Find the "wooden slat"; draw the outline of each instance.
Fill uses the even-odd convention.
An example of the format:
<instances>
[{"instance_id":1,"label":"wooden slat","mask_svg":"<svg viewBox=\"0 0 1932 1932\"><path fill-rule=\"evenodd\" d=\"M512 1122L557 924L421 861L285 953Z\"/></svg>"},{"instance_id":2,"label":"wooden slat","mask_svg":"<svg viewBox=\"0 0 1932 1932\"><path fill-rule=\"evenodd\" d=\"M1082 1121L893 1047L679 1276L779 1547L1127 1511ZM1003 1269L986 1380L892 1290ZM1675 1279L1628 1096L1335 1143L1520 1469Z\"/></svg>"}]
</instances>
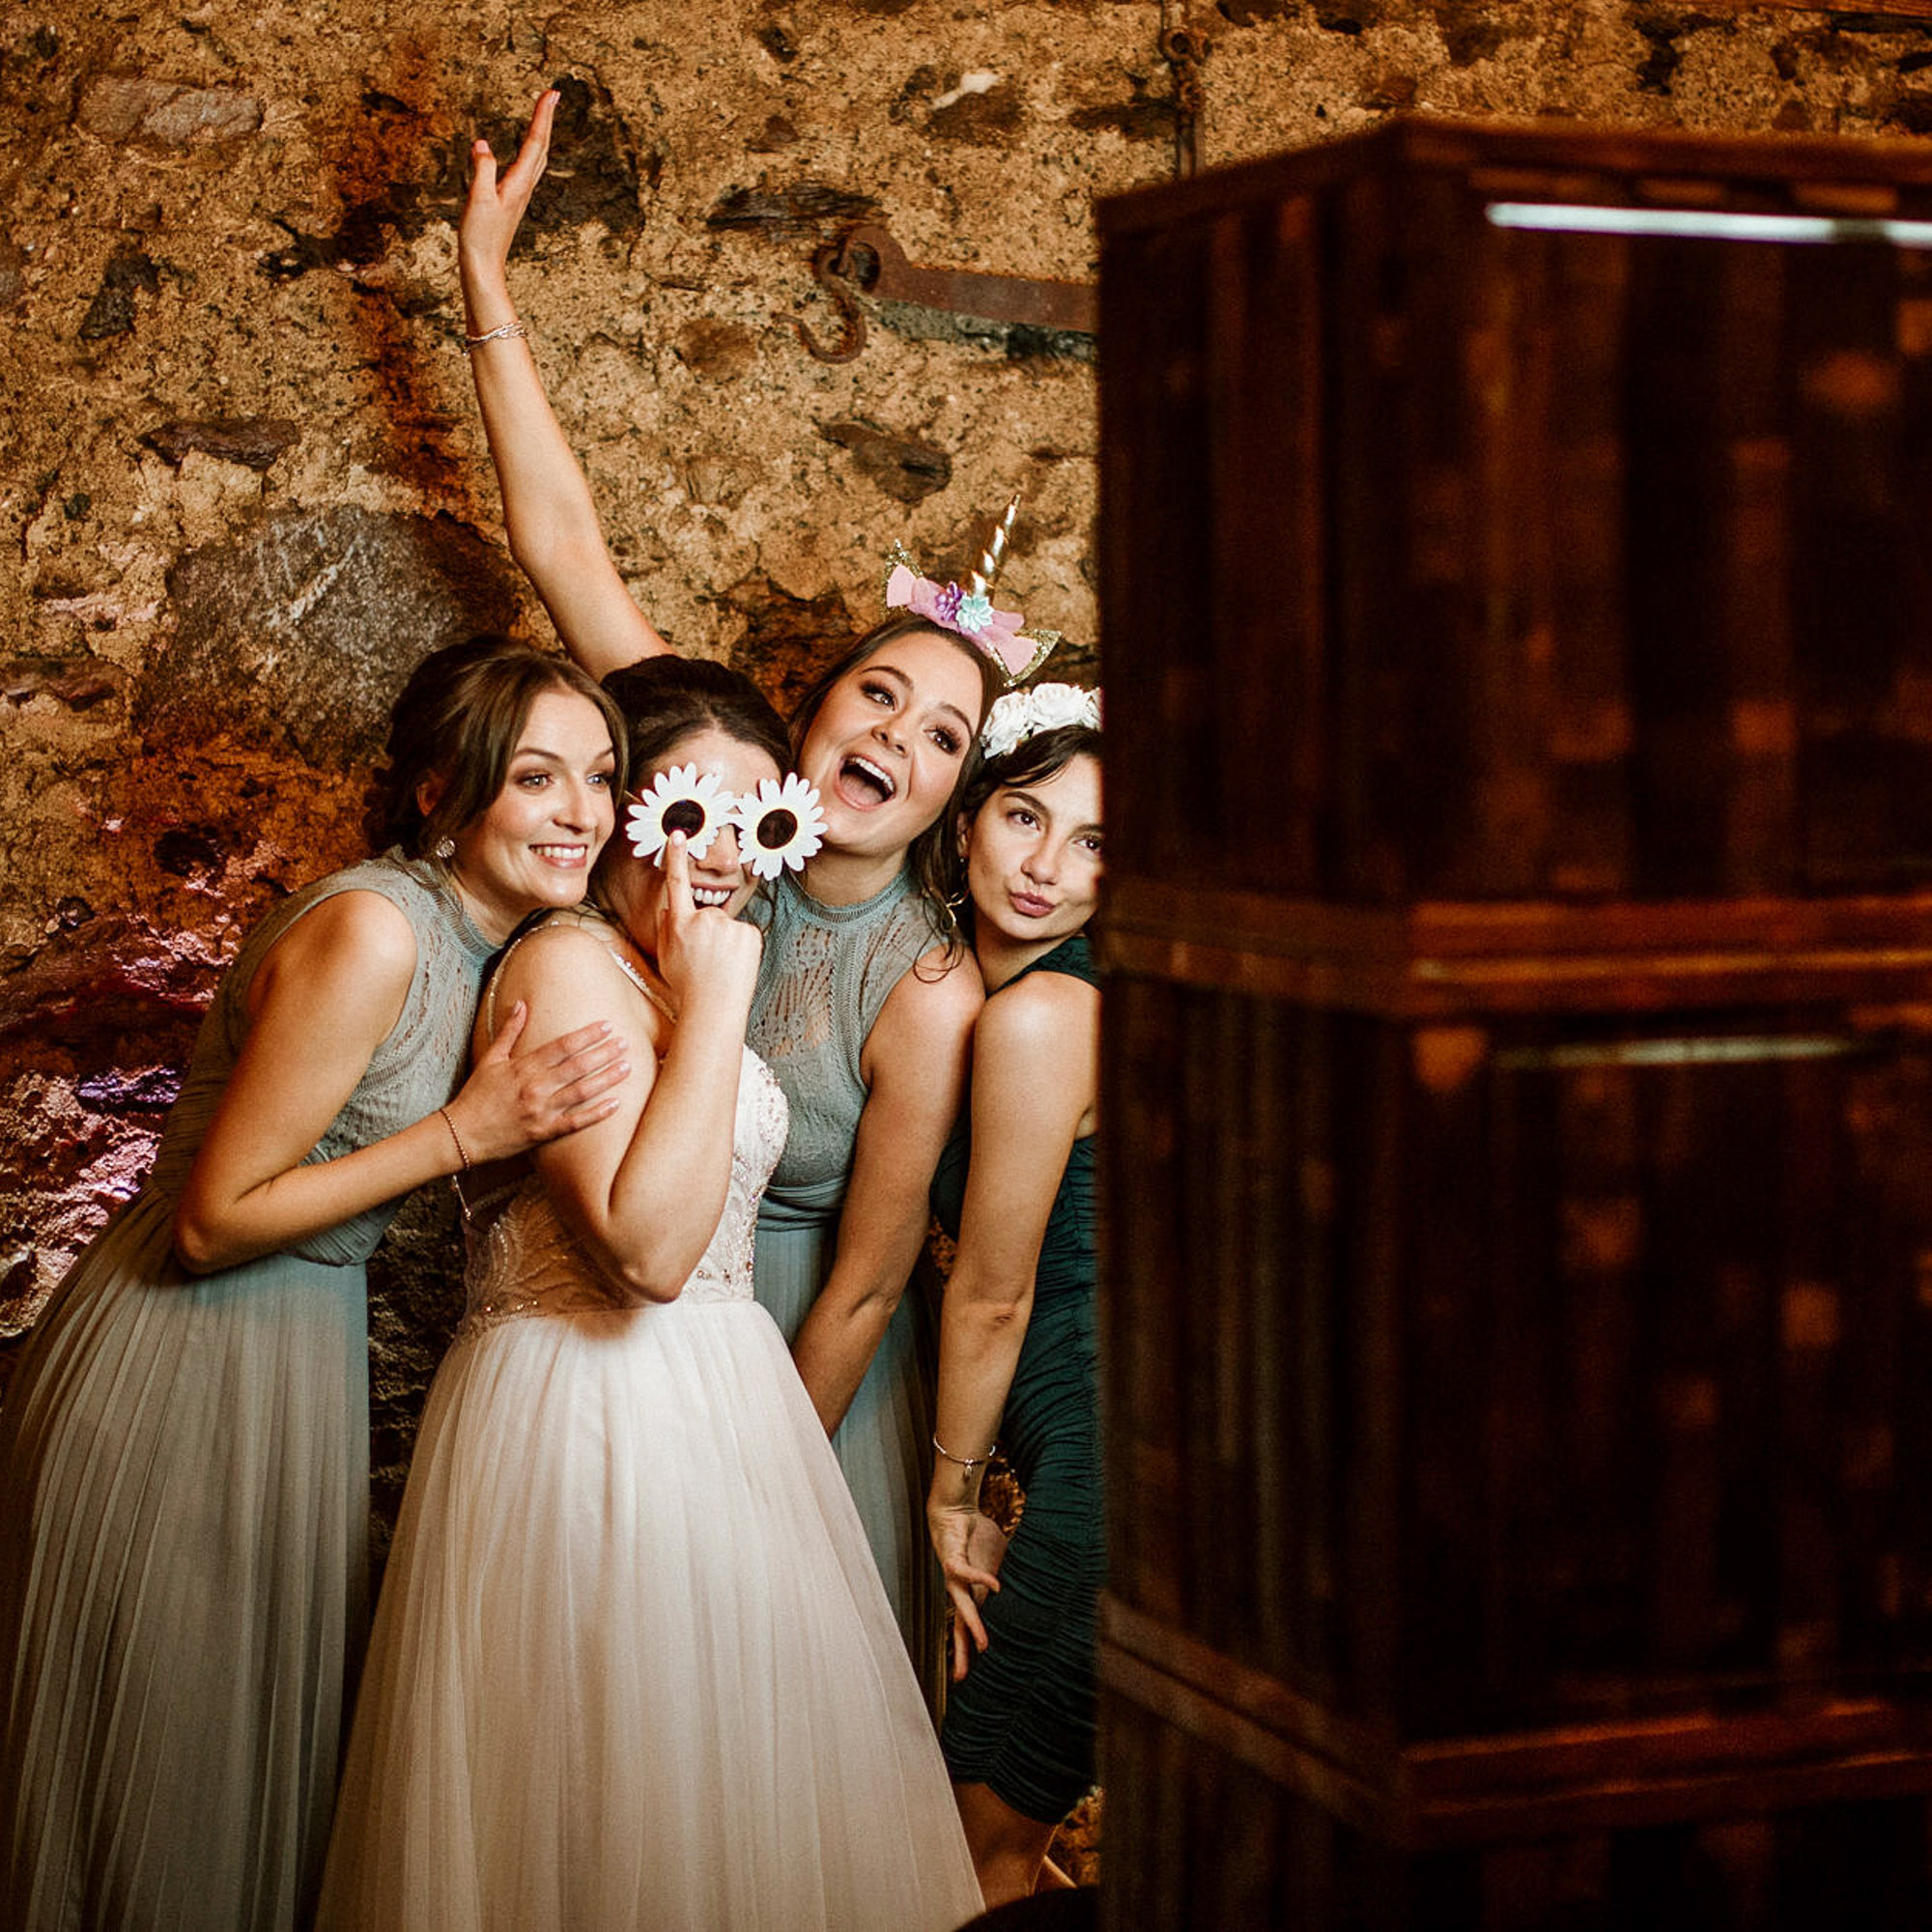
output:
<instances>
[{"instance_id":1,"label":"wooden slat","mask_svg":"<svg viewBox=\"0 0 1932 1932\"><path fill-rule=\"evenodd\" d=\"M1922 1714L1883 1699L1839 1699L1807 1711L1719 1717L1709 1714L1405 1746L1340 1722L1316 1702L1108 1598L1102 1609L1102 1680L1109 1688L1356 1826L1414 1850L1550 1835L1590 1826L1614 1829L1805 1803L1833 1788L1846 1800L1932 1791L1932 1742Z\"/></svg>"},{"instance_id":2,"label":"wooden slat","mask_svg":"<svg viewBox=\"0 0 1932 1932\"><path fill-rule=\"evenodd\" d=\"M1397 1018L1423 1020L1482 1013L1645 1011L1802 1002L1914 1002L1932 975L1932 900L1922 894L1825 899L1751 899L1567 905L1548 901L1486 904L1423 904L1386 910L1112 877L1100 938L1103 960L1115 971Z\"/></svg>"}]
</instances>

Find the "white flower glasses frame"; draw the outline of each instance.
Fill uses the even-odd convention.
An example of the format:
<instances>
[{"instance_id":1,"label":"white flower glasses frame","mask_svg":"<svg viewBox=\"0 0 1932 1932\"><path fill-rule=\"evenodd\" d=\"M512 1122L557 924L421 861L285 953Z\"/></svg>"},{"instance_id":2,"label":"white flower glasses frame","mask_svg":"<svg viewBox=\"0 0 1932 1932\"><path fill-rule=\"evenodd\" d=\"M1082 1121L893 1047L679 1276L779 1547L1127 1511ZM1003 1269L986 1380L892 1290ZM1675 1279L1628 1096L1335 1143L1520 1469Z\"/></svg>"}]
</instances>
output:
<instances>
[{"instance_id":1,"label":"white flower glasses frame","mask_svg":"<svg viewBox=\"0 0 1932 1932\"><path fill-rule=\"evenodd\" d=\"M754 791L737 796L724 791L718 778L688 764L664 770L626 813L626 833L639 859L659 860L672 832L683 832L692 858L702 858L720 831L728 824L736 831L744 865L758 878L770 880L786 868L797 870L821 847L825 820L816 790L793 773L780 781L762 780Z\"/></svg>"}]
</instances>

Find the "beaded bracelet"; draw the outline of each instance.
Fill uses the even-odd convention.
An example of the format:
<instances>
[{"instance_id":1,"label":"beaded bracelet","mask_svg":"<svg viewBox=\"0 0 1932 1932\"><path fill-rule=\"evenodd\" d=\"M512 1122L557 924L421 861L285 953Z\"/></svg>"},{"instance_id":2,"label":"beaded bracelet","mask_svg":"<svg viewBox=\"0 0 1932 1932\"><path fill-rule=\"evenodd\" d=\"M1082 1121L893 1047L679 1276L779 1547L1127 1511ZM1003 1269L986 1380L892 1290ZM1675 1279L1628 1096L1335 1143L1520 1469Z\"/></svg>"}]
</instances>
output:
<instances>
[{"instance_id":1,"label":"beaded bracelet","mask_svg":"<svg viewBox=\"0 0 1932 1932\"><path fill-rule=\"evenodd\" d=\"M443 1120L458 1152L462 1172L468 1173L473 1165L446 1105L438 1108L438 1113ZM461 1173L450 1175L450 1184L457 1201L463 1220L467 1223L472 1218L462 1185Z\"/></svg>"},{"instance_id":2,"label":"beaded bracelet","mask_svg":"<svg viewBox=\"0 0 1932 1932\"><path fill-rule=\"evenodd\" d=\"M968 1473L986 1464L997 1452L997 1442L991 1445L985 1453L977 1457L961 1457L948 1450L940 1441L935 1433L932 1438L933 1447L941 1458L960 1467Z\"/></svg>"}]
</instances>

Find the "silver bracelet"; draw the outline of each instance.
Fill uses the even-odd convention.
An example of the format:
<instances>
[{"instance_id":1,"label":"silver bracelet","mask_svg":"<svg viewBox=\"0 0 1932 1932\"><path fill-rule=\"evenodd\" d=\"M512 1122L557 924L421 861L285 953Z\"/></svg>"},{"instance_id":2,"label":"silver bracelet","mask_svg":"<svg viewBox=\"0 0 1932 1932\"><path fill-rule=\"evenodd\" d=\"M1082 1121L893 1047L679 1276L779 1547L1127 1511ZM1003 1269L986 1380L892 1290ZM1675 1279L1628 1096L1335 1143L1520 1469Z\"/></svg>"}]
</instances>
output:
<instances>
[{"instance_id":1,"label":"silver bracelet","mask_svg":"<svg viewBox=\"0 0 1932 1932\"><path fill-rule=\"evenodd\" d=\"M985 1453L977 1457L961 1457L948 1450L933 1434L932 1445L941 1458L960 1467L968 1473L986 1464L997 1452L997 1442L991 1445Z\"/></svg>"},{"instance_id":2,"label":"silver bracelet","mask_svg":"<svg viewBox=\"0 0 1932 1932\"><path fill-rule=\"evenodd\" d=\"M520 322L512 322L477 334L465 334L466 352L472 352L478 347L495 340L517 337L527 337L529 332L527 327Z\"/></svg>"}]
</instances>

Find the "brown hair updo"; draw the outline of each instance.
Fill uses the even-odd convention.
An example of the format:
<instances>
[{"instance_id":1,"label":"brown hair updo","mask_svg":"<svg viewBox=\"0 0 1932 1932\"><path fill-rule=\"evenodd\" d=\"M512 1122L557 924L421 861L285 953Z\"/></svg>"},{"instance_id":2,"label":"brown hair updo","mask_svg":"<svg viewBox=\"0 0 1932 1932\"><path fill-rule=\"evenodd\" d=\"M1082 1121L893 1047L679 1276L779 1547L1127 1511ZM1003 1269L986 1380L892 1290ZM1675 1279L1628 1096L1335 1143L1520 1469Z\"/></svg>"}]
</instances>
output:
<instances>
[{"instance_id":1,"label":"brown hair updo","mask_svg":"<svg viewBox=\"0 0 1932 1932\"><path fill-rule=\"evenodd\" d=\"M712 660L663 655L625 666L607 674L602 689L624 716L630 747L625 772L625 790L638 793L678 742L694 732L715 727L735 740L768 752L782 774L791 767L791 751L784 724L764 694L743 673Z\"/></svg>"}]
</instances>

